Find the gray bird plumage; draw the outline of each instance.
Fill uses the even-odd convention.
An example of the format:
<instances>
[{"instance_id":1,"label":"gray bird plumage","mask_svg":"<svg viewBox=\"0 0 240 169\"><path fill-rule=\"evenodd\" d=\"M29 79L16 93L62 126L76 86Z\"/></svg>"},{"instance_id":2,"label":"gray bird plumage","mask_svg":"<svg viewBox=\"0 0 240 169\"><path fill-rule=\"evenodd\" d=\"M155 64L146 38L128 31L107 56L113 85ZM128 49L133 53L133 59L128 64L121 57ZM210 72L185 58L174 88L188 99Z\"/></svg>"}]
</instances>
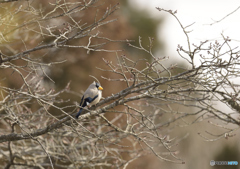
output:
<instances>
[{"instance_id":1,"label":"gray bird plumage","mask_svg":"<svg viewBox=\"0 0 240 169\"><path fill-rule=\"evenodd\" d=\"M94 81L88 88L84 93L81 100L80 106L82 107L89 106L89 107L98 103L100 100L102 96L102 92L103 88L101 87L99 83L97 83ZM76 117L77 119L80 115L83 109L81 107L78 113L77 113Z\"/></svg>"}]
</instances>

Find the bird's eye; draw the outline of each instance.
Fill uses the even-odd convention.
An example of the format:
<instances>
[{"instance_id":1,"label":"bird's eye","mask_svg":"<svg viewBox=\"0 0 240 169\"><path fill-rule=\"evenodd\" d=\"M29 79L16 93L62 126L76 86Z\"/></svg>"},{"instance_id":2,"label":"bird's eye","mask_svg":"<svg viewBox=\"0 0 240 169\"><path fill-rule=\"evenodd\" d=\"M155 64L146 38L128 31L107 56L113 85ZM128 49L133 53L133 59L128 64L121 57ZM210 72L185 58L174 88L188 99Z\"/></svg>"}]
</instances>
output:
<instances>
[{"instance_id":1,"label":"bird's eye","mask_svg":"<svg viewBox=\"0 0 240 169\"><path fill-rule=\"evenodd\" d=\"M97 88L100 86L97 82L96 85Z\"/></svg>"}]
</instances>

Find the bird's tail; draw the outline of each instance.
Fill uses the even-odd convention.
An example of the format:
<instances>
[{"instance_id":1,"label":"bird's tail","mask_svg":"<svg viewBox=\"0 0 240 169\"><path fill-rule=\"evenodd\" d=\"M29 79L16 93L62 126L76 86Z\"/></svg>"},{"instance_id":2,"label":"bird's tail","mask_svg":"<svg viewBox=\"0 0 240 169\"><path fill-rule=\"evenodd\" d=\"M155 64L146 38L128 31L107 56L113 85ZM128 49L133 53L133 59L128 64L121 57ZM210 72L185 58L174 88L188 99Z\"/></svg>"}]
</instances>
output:
<instances>
[{"instance_id":1,"label":"bird's tail","mask_svg":"<svg viewBox=\"0 0 240 169\"><path fill-rule=\"evenodd\" d=\"M77 120L80 115L83 109L81 108L77 114L76 116Z\"/></svg>"}]
</instances>

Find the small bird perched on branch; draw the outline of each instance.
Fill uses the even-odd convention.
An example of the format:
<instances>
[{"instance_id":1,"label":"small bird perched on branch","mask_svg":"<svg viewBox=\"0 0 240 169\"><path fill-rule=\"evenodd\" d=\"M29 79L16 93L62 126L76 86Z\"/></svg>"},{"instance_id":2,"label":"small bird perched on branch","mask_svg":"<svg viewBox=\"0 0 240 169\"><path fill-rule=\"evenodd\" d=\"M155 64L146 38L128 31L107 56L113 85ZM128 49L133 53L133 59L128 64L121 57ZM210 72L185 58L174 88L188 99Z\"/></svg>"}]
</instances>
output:
<instances>
[{"instance_id":1,"label":"small bird perched on branch","mask_svg":"<svg viewBox=\"0 0 240 169\"><path fill-rule=\"evenodd\" d=\"M94 81L88 88L84 93L81 99L80 105L81 107L79 111L76 116L77 119L80 115L84 107L88 106L89 107L98 103L100 100L102 96L102 92L103 88L100 85L100 84Z\"/></svg>"}]
</instances>

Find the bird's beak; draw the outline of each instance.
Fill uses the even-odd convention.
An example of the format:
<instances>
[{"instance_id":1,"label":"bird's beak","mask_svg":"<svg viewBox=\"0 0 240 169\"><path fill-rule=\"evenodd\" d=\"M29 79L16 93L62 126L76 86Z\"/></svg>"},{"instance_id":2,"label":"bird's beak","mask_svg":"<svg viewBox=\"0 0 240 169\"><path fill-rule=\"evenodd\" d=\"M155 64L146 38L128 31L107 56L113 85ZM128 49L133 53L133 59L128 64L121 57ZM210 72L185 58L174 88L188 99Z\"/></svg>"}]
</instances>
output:
<instances>
[{"instance_id":1,"label":"bird's beak","mask_svg":"<svg viewBox=\"0 0 240 169\"><path fill-rule=\"evenodd\" d=\"M103 90L103 89L100 85L98 88L99 90Z\"/></svg>"}]
</instances>

